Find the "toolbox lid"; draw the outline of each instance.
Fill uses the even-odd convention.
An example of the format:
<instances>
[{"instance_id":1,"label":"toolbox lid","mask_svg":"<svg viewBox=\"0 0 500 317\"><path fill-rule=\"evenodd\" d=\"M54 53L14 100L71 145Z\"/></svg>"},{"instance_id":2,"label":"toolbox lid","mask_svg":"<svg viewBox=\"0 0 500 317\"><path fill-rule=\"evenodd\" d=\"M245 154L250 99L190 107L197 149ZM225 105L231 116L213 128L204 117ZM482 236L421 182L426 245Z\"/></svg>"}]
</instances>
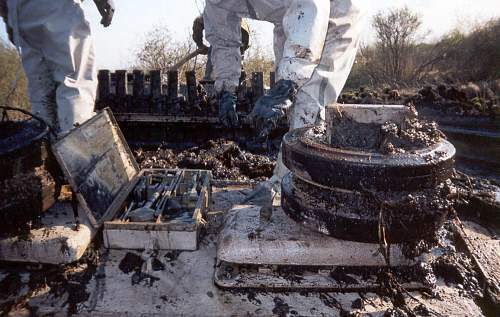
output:
<instances>
[{"instance_id":1,"label":"toolbox lid","mask_svg":"<svg viewBox=\"0 0 500 317\"><path fill-rule=\"evenodd\" d=\"M134 184L134 180L139 172L139 168L126 142L110 109L106 108L59 140L52 146L54 154L59 163L64 174L69 182L72 189L76 194L78 201L87 214L93 226L100 227L104 221L110 220L122 205Z\"/></svg>"}]
</instances>

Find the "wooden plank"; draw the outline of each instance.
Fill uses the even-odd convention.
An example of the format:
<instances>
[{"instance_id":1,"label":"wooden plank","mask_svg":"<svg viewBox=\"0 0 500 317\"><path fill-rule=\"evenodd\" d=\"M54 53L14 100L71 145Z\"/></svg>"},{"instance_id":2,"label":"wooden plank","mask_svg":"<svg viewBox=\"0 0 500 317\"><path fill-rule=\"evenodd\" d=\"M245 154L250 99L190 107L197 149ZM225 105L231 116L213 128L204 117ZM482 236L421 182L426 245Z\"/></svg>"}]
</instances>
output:
<instances>
[{"instance_id":1,"label":"wooden plank","mask_svg":"<svg viewBox=\"0 0 500 317\"><path fill-rule=\"evenodd\" d=\"M197 91L196 73L193 71L188 71L185 73L186 79L188 99L188 103L192 105L193 104L195 104L198 98Z\"/></svg>"},{"instance_id":2,"label":"wooden plank","mask_svg":"<svg viewBox=\"0 0 500 317\"><path fill-rule=\"evenodd\" d=\"M117 70L115 73L115 78L116 96L122 98L127 96L128 88L128 82L127 71L125 70Z\"/></svg>"},{"instance_id":3,"label":"wooden plank","mask_svg":"<svg viewBox=\"0 0 500 317\"><path fill-rule=\"evenodd\" d=\"M275 87L276 81L276 73L274 72L270 72L270 87L271 89Z\"/></svg>"},{"instance_id":4,"label":"wooden plank","mask_svg":"<svg viewBox=\"0 0 500 317\"><path fill-rule=\"evenodd\" d=\"M111 92L111 84L110 71L108 70L100 70L98 74L98 99L100 100L104 100L108 98Z\"/></svg>"},{"instance_id":5,"label":"wooden plank","mask_svg":"<svg viewBox=\"0 0 500 317\"><path fill-rule=\"evenodd\" d=\"M500 305L500 240L497 238L485 228L473 222L466 221L454 220L454 230L460 237L464 243L469 253L473 258L481 273L487 286L486 292L490 300L496 305Z\"/></svg>"},{"instance_id":6,"label":"wooden plank","mask_svg":"<svg viewBox=\"0 0 500 317\"><path fill-rule=\"evenodd\" d=\"M160 123L206 123L217 124L221 121L217 117L195 116L177 116L159 115L136 113L116 113L115 116L117 121L122 122L137 122Z\"/></svg>"},{"instance_id":7,"label":"wooden plank","mask_svg":"<svg viewBox=\"0 0 500 317\"><path fill-rule=\"evenodd\" d=\"M141 70L133 70L133 79L134 77L133 84L133 96L137 98L138 97L142 97L144 94L144 89L145 83L144 72Z\"/></svg>"},{"instance_id":8,"label":"wooden plank","mask_svg":"<svg viewBox=\"0 0 500 317\"><path fill-rule=\"evenodd\" d=\"M252 75L252 86L253 96L255 101L264 95L264 84L263 73L261 72L254 72Z\"/></svg>"}]
</instances>

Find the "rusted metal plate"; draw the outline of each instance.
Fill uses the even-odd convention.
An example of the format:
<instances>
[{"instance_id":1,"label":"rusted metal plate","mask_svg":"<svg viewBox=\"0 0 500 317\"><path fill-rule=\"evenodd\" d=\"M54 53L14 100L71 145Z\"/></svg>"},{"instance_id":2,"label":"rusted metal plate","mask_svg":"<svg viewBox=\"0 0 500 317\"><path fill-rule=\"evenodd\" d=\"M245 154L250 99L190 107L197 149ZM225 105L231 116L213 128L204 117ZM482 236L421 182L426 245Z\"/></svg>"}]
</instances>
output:
<instances>
[{"instance_id":1,"label":"rusted metal plate","mask_svg":"<svg viewBox=\"0 0 500 317\"><path fill-rule=\"evenodd\" d=\"M93 226L98 227L105 221L111 219L124 201L131 189L135 185L134 180L139 172L139 168L109 108L102 111L82 125L72 130L68 135L56 142L53 146L54 153L79 202L87 213Z\"/></svg>"},{"instance_id":2,"label":"rusted metal plate","mask_svg":"<svg viewBox=\"0 0 500 317\"><path fill-rule=\"evenodd\" d=\"M370 243L378 243L380 220L382 209L387 239L393 243L415 241L428 237L432 237L444 222L446 217L451 209L451 205L447 198L450 190L447 186L440 186L424 190L409 192L386 191L366 193L345 189L325 187L305 180L289 172L283 179L282 186L281 205L286 214L297 222L309 228L340 239ZM386 205L382 205L382 201L391 201Z\"/></svg>"}]
</instances>

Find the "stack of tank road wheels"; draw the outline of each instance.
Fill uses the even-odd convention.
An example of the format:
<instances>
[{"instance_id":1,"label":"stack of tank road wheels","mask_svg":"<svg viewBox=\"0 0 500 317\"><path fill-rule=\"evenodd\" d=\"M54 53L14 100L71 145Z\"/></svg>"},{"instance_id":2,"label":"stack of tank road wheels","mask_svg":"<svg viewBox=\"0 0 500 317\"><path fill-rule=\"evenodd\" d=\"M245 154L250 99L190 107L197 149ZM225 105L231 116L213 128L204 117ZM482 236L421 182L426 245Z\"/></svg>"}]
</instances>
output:
<instances>
[{"instance_id":1,"label":"stack of tank road wheels","mask_svg":"<svg viewBox=\"0 0 500 317\"><path fill-rule=\"evenodd\" d=\"M46 124L38 120L32 119L21 121L1 120L0 125L0 236L22 234L28 234L29 230L40 222L41 215L55 203L60 192L61 182L61 172L51 152L49 141L49 130Z\"/></svg>"},{"instance_id":2,"label":"stack of tank road wheels","mask_svg":"<svg viewBox=\"0 0 500 317\"><path fill-rule=\"evenodd\" d=\"M354 105L335 104L326 108L326 127L309 127L291 131L283 139L283 161L291 171L282 181L282 207L286 214L297 222L309 228L339 239L369 243L402 243L416 241L432 237L442 224L451 208L450 195L455 191L449 179L453 172L455 147L445 139L434 123L420 121L414 109L404 106Z\"/></svg>"}]
</instances>

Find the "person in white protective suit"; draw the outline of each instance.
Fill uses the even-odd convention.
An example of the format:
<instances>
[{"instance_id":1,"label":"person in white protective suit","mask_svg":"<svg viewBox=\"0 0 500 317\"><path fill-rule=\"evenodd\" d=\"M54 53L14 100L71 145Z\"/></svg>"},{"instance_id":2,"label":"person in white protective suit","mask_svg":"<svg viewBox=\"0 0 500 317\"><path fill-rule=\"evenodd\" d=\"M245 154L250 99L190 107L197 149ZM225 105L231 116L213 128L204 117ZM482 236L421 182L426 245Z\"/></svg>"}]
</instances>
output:
<instances>
[{"instance_id":1,"label":"person in white protective suit","mask_svg":"<svg viewBox=\"0 0 500 317\"><path fill-rule=\"evenodd\" d=\"M28 81L30 99L33 113L38 115L54 128L56 133L64 133L68 131L76 124L80 124L92 117L97 87L97 81L92 38L89 24L85 18L81 5L81 0L0 0L4 9L3 16L6 21L10 39L20 51L23 65ZM114 5L112 0L94 0L102 17L101 23L106 27L110 25L114 11Z\"/></svg>"},{"instance_id":2,"label":"person in white protective suit","mask_svg":"<svg viewBox=\"0 0 500 317\"><path fill-rule=\"evenodd\" d=\"M277 82L274 88L265 96L258 100L250 116L258 128L261 138L266 136L276 128L277 123L287 111L291 129L317 124L324 120L324 107L336 101L347 79L355 59L363 24L362 16L352 0L206 0L204 15L206 37L212 48L212 58L216 88L220 96L220 108L219 115L222 123L228 126L239 124L235 109L235 92L238 86L240 75L240 22L243 17L274 23L274 47ZM268 181L260 184L247 201L252 199L269 201L279 189L282 177L288 172L282 161L280 153L273 177Z\"/></svg>"}]
</instances>

